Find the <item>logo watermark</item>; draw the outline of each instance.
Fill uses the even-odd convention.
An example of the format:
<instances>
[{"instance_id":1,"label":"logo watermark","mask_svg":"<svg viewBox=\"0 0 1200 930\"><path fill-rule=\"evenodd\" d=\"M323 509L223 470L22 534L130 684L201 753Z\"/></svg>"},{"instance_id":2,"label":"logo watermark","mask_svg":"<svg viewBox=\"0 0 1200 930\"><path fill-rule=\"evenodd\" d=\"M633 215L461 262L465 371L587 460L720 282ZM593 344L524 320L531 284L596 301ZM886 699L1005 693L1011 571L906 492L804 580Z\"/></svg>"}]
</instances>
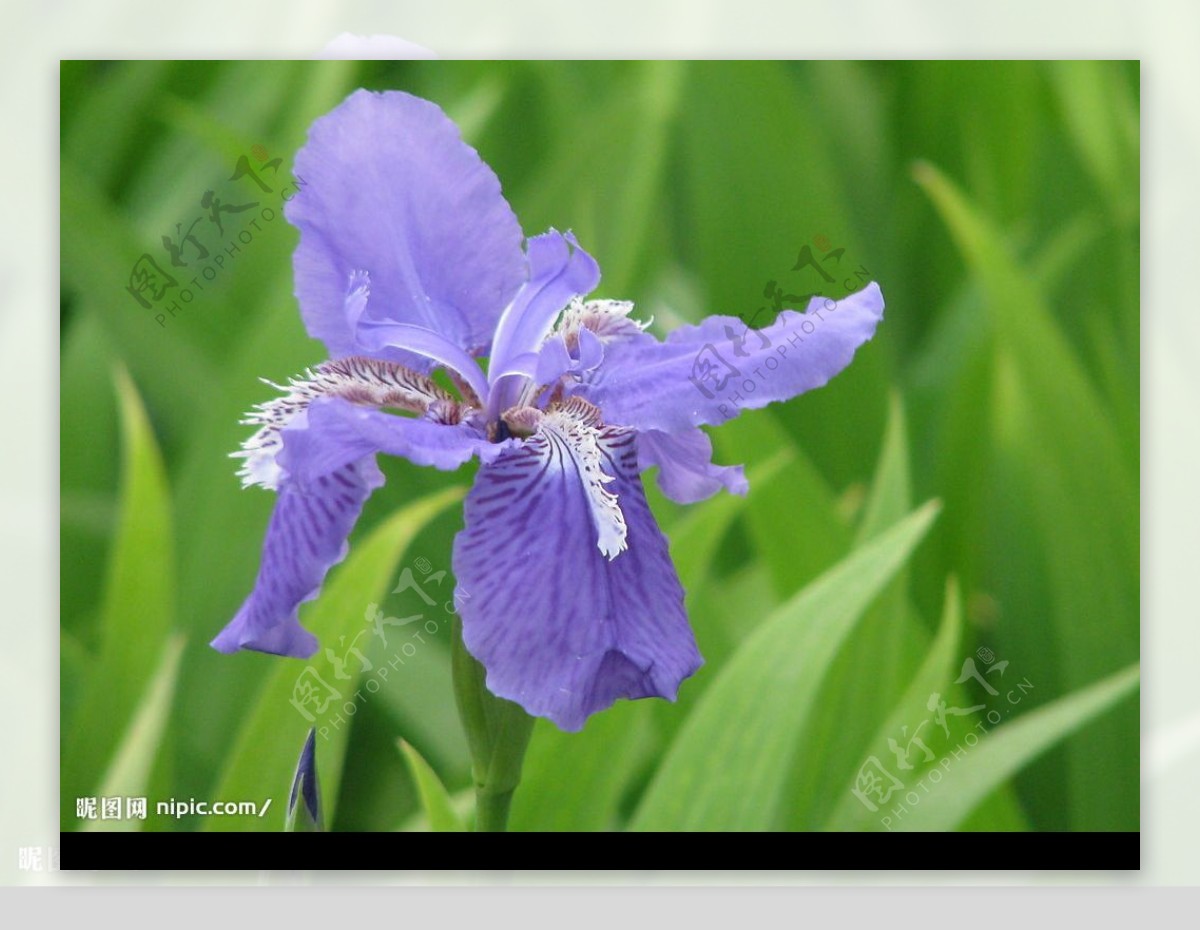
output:
<instances>
[{"instance_id":1,"label":"logo watermark","mask_svg":"<svg viewBox=\"0 0 1200 930\"><path fill-rule=\"evenodd\" d=\"M55 845L48 846L23 846L18 848L18 870L25 872L43 872L58 871L60 867L60 860L59 847Z\"/></svg>"},{"instance_id":2,"label":"logo watermark","mask_svg":"<svg viewBox=\"0 0 1200 930\"><path fill-rule=\"evenodd\" d=\"M194 798L183 800L173 798L154 802L155 816L169 816L178 819L193 815L206 816L241 816L264 817L270 808L273 799L267 798L262 804L252 801L207 801ZM147 819L149 803L147 797L80 797L76 798L76 819L90 821L126 821Z\"/></svg>"},{"instance_id":3,"label":"logo watermark","mask_svg":"<svg viewBox=\"0 0 1200 930\"><path fill-rule=\"evenodd\" d=\"M264 230L263 223L274 222L279 212L260 199L238 203L224 200L212 189L205 191L197 201L204 212L194 217L188 225L176 223L173 230L160 237L166 257L143 253L133 264L125 290L142 309L155 311L153 319L161 327L194 300L197 292L206 290L204 282L212 283L225 269L227 260L231 261ZM283 159L269 157L264 146L256 144L250 150L261 167L254 168L245 154L239 156L228 182L246 181L256 186L260 194L269 195L280 204L290 201L307 184L300 176L276 189L263 176L270 170L272 183ZM235 227L234 217L240 218Z\"/></svg>"},{"instance_id":4,"label":"logo watermark","mask_svg":"<svg viewBox=\"0 0 1200 930\"><path fill-rule=\"evenodd\" d=\"M737 416L746 400L761 389L786 362L789 351L797 348L825 322L828 314L837 313L839 300L815 292L785 293L777 280L766 281L762 294L770 303L754 310L752 314L738 313L742 329L730 323L724 326L726 356L712 342L703 345L694 359L689 379L706 400L718 400L717 409L726 420ZM801 247L792 271L815 270L826 284L839 284L828 268L841 262L846 249L832 247L827 237L818 234L812 241L824 255L819 258L807 242ZM766 330L784 309L803 310L798 332L768 334ZM873 280L870 271L861 264L840 280L841 288L850 293ZM819 303L810 303L819 296Z\"/></svg>"},{"instance_id":5,"label":"logo watermark","mask_svg":"<svg viewBox=\"0 0 1200 930\"><path fill-rule=\"evenodd\" d=\"M402 617L389 616L375 603L368 604L364 614L364 627L346 643L347 636L340 637L337 648L325 647L324 655L331 669L327 680L314 665L307 665L294 682L290 702L308 723L316 725L318 736L326 740L355 714L368 695L377 693L387 682L390 675L415 658L428 637L437 636L442 625L471 596L465 591L443 589L449 573L442 569L434 572L432 563L424 557L419 557L402 570L392 594L411 593L425 605L421 612ZM359 640L368 635L380 639L380 648L394 650L388 660L373 662L358 646ZM351 694L349 684L358 680L358 685Z\"/></svg>"},{"instance_id":6,"label":"logo watermark","mask_svg":"<svg viewBox=\"0 0 1200 930\"><path fill-rule=\"evenodd\" d=\"M976 683L985 693L978 703L965 707L951 706L939 691L931 693L925 705L930 714L914 727L903 725L898 734L887 737L887 748L891 758L886 765L875 755L869 756L859 769L851 793L871 814L880 814L878 823L890 832L929 794L930 785L936 785L997 726L1003 721L1034 687L1027 677L1014 683L1003 694L992 682L1000 683L1009 664L1007 660L998 660L990 649L980 647L975 656L966 659L954 684ZM984 666L982 671L976 661L977 657Z\"/></svg>"}]
</instances>

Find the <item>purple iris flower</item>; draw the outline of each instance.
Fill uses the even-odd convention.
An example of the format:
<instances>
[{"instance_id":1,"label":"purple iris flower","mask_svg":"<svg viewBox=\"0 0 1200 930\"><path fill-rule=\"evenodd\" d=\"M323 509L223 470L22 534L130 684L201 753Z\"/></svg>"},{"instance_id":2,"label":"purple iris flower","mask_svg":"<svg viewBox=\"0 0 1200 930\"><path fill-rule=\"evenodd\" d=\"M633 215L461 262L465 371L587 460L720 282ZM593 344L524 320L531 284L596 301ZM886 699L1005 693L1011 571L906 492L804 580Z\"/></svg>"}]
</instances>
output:
<instances>
[{"instance_id":1,"label":"purple iris flower","mask_svg":"<svg viewBox=\"0 0 1200 930\"><path fill-rule=\"evenodd\" d=\"M632 318L630 302L586 299L601 279L597 262L568 234L552 231L526 240L495 176L437 105L404 93L359 91L313 125L294 167L304 186L285 211L302 236L294 257L297 299L309 334L325 343L331 358L281 387L283 396L256 407L249 420L260 427L241 452L243 481L277 491L254 591L211 645L225 653L244 648L297 657L311 656L318 642L298 621L298 604L317 596L328 569L345 556L349 534L368 496L384 481L375 458L381 452L449 471L478 456L482 463L465 503L465 526L454 542L453 566L464 645L486 668L488 690L572 731L618 698L675 697L681 682L702 665L666 541L647 504L639 474L655 465L663 494L684 503L748 488L740 466L716 466L703 426L820 386L845 367L882 318L883 299L875 283L838 302L814 299L804 314L785 309L764 329L750 329L735 317L717 316L677 329L662 342ZM442 369L454 391L430 377Z\"/></svg>"}]
</instances>

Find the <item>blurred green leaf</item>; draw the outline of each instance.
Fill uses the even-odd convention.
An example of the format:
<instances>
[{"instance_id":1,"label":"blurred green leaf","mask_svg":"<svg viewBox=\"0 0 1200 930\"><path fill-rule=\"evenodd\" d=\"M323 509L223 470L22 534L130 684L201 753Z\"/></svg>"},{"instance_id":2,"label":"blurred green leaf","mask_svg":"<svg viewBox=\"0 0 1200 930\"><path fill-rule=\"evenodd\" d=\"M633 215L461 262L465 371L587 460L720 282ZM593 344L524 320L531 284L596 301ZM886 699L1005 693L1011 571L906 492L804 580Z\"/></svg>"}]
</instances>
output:
<instances>
[{"instance_id":1,"label":"blurred green leaf","mask_svg":"<svg viewBox=\"0 0 1200 930\"><path fill-rule=\"evenodd\" d=\"M715 570L714 561L721 543L733 522L749 508L750 495L742 496L722 492L712 498L688 509L682 517L671 526L669 535L672 561L685 585L702 583ZM763 487L782 480L785 469L795 459L795 448L790 442L782 448L777 448L773 454L758 463L747 467L747 479L754 495ZM739 444L739 452L751 458L757 452Z\"/></svg>"},{"instance_id":2,"label":"blurred green leaf","mask_svg":"<svg viewBox=\"0 0 1200 930\"><path fill-rule=\"evenodd\" d=\"M63 722L62 766L61 771L63 827L74 823L74 799L93 793L158 666L174 618L174 550L167 478L154 435L135 385L121 368L114 375L121 413L122 435L122 464L120 516L107 573L99 630L99 651L87 671L75 718Z\"/></svg>"},{"instance_id":3,"label":"blurred green leaf","mask_svg":"<svg viewBox=\"0 0 1200 930\"><path fill-rule=\"evenodd\" d=\"M463 489L453 488L421 499L394 514L352 551L346 562L332 572L320 597L302 613L302 623L320 639L323 648L305 664L279 659L268 659L273 667L257 701L246 711L223 768L213 797L223 800L260 800L271 796L275 802L267 816L222 825L206 819L205 827L281 831L286 810L286 797L295 761L295 747L302 744L310 725L318 727L317 749L325 799L325 822L333 823L348 734L354 712L345 713L346 706L355 706L363 666L350 657L341 670L348 680L337 677L331 655L340 659L355 643L364 628L364 617L370 603L382 601L405 550L424 525L442 510L462 499ZM304 677L319 687L325 682L338 696L327 705L327 713L313 720L291 702ZM226 662L245 660L247 656L225 657Z\"/></svg>"},{"instance_id":4,"label":"blurred green leaf","mask_svg":"<svg viewBox=\"0 0 1200 930\"><path fill-rule=\"evenodd\" d=\"M557 134L557 142L539 171L536 185L518 190L514 203L528 233L550 226L573 229L591 254L603 255L601 291L606 297L625 298L636 296L628 290L650 254L661 253L663 237L654 234L662 212L658 205L667 168L667 145L679 105L685 65L672 60L634 63L587 108L572 107L563 117L570 122ZM581 171L592 180L586 185L578 184ZM579 145L580 137L603 143Z\"/></svg>"},{"instance_id":5,"label":"blurred green leaf","mask_svg":"<svg viewBox=\"0 0 1200 930\"><path fill-rule=\"evenodd\" d=\"M1138 138L1139 130L1136 104L1121 74L1107 61L1072 60L1054 62L1049 65L1050 82L1058 99L1061 114L1083 164L1107 199L1109 207L1120 220L1136 219L1139 206Z\"/></svg>"},{"instance_id":6,"label":"blurred green leaf","mask_svg":"<svg viewBox=\"0 0 1200 930\"><path fill-rule=\"evenodd\" d=\"M120 347L135 379L146 387L158 404L166 404L173 412L186 413L196 402L192 386L207 383L208 364L183 341L165 337L171 330L155 320L155 311L141 308L127 292L131 267L146 250L146 244L112 202L92 187L74 163L64 161L60 169L60 197L72 221L61 229L63 288L98 315L112 344Z\"/></svg>"},{"instance_id":7,"label":"blurred green leaf","mask_svg":"<svg viewBox=\"0 0 1200 930\"><path fill-rule=\"evenodd\" d=\"M635 775L654 758L657 749L646 702L623 702L590 718L581 733L565 733L546 721L538 720L525 760L521 784L514 796L509 830L525 832L564 831L600 831L614 828L623 792L628 789Z\"/></svg>"},{"instance_id":8,"label":"blurred green leaf","mask_svg":"<svg viewBox=\"0 0 1200 930\"><path fill-rule=\"evenodd\" d=\"M891 526L910 510L911 502L909 446L903 401L898 392L892 391L889 401L889 415L879 460L855 541L855 545L861 545Z\"/></svg>"},{"instance_id":9,"label":"blurred green leaf","mask_svg":"<svg viewBox=\"0 0 1200 930\"><path fill-rule=\"evenodd\" d=\"M407 742L399 740L397 745L403 756L411 776L417 787L422 806L431 828L435 832L466 832L466 826L455 811L453 802L438 776L420 754Z\"/></svg>"},{"instance_id":10,"label":"blurred green leaf","mask_svg":"<svg viewBox=\"0 0 1200 930\"><path fill-rule=\"evenodd\" d=\"M641 803L630 829L640 830L766 830L775 826L790 760L811 713L822 678L850 630L928 530L938 510L933 501L854 553L796 596L753 633L718 676L673 743Z\"/></svg>"},{"instance_id":11,"label":"blurred green leaf","mask_svg":"<svg viewBox=\"0 0 1200 930\"><path fill-rule=\"evenodd\" d=\"M97 791L99 797L147 798L152 768L159 752L169 715L185 640L181 635L175 634L167 641L162 657L104 776ZM137 831L145 821L128 816L124 819L86 821L85 830Z\"/></svg>"},{"instance_id":12,"label":"blurred green leaf","mask_svg":"<svg viewBox=\"0 0 1200 930\"><path fill-rule=\"evenodd\" d=\"M1054 321L1032 276L1018 266L997 231L975 210L963 194L932 166L922 165L915 174L939 210L982 285L997 343L994 376L993 452L1004 469L1011 489L1009 496L1039 529L1053 600L1049 611L1061 642L1073 644L1059 653L1059 687L1072 690L1126 665L1138 657L1138 511L1135 480L1125 464L1136 449L1123 448L1111 416L1076 355ZM1137 817L1136 798L1118 807L1108 802L1111 770L1100 770L1089 761L1101 756L1120 769L1122 778L1137 779L1137 715L1127 710L1071 744L1070 801L1074 828L1083 829L1132 829ZM1075 636L1080 622L1088 623L1088 636ZM1028 627L1041 620L1030 617L1021 624ZM1094 564L1110 570L1092 571Z\"/></svg>"},{"instance_id":13,"label":"blurred green leaf","mask_svg":"<svg viewBox=\"0 0 1200 930\"><path fill-rule=\"evenodd\" d=\"M108 62L109 67L98 74L93 63L62 61L60 65L65 80L68 71L88 71L78 77L89 86L89 92L80 95L75 107L63 107L62 155L81 167L97 187L106 191L117 187L123 159L136 159L139 153L129 151L132 142L141 136L148 106L160 91L173 62L166 61Z\"/></svg>"},{"instance_id":14,"label":"blurred green leaf","mask_svg":"<svg viewBox=\"0 0 1200 930\"><path fill-rule=\"evenodd\" d=\"M1041 707L1008 724L1002 724L978 738L978 743L954 761L942 780L930 784L928 795L922 794L921 801L891 827L898 831L948 831L959 825L973 808L1030 760L1062 739L1093 721L1136 690L1140 679L1139 668L1135 665L1094 684ZM1111 779L1114 773L1105 769Z\"/></svg>"},{"instance_id":15,"label":"blurred green leaf","mask_svg":"<svg viewBox=\"0 0 1200 930\"><path fill-rule=\"evenodd\" d=\"M943 613L938 632L920 668L904 693L868 744L872 757L885 756L887 740L924 715L927 700L931 693L945 689L947 681L951 681L958 655L962 623L962 606L957 584L951 579L947 584ZM877 828L877 817L850 792L855 786L853 780L844 790L823 829L831 831L856 831Z\"/></svg>"},{"instance_id":16,"label":"blurred green leaf","mask_svg":"<svg viewBox=\"0 0 1200 930\"><path fill-rule=\"evenodd\" d=\"M889 711L925 650L930 636L908 600L908 570L905 566L896 573L849 635L832 662L819 691L820 714L814 714L805 737L807 746L823 747L821 753L798 752L794 772L786 792L785 810L789 829L808 830L820 828L829 805L834 804L844 784L844 773L859 765L869 727ZM909 451L904 407L898 392L893 392L889 406L889 418L880 456L857 533L856 546L861 546L898 522L911 510ZM864 687L864 669L870 669L870 687Z\"/></svg>"},{"instance_id":17,"label":"blurred green leaf","mask_svg":"<svg viewBox=\"0 0 1200 930\"><path fill-rule=\"evenodd\" d=\"M744 509L746 523L758 557L770 570L777 595L787 597L836 562L849 548L852 536L847 523L838 512L834 494L818 470L781 425L768 412L754 411L726 423L714 432L715 445L724 461L763 461L774 455L785 454L786 459L779 472L751 487Z\"/></svg>"}]
</instances>

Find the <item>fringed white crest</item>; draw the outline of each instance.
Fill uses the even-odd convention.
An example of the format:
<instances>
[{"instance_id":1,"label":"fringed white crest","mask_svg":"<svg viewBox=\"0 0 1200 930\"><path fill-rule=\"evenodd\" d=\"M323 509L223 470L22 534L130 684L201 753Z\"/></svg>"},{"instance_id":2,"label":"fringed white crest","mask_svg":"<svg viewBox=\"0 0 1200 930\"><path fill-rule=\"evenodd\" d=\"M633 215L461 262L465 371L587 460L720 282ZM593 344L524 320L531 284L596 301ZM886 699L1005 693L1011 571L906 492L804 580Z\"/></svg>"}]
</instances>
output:
<instances>
[{"instance_id":1,"label":"fringed white crest","mask_svg":"<svg viewBox=\"0 0 1200 930\"><path fill-rule=\"evenodd\" d=\"M537 435L558 445L566 456L573 460L580 472L594 525L598 533L597 544L601 552L611 561L627 548L627 526L617 496L605 486L616 479L602 470L604 456L600 446L602 422L599 409L579 398L571 398L564 403L550 408L541 419Z\"/></svg>"},{"instance_id":2,"label":"fringed white crest","mask_svg":"<svg viewBox=\"0 0 1200 930\"><path fill-rule=\"evenodd\" d=\"M260 427L231 457L245 458L244 463L237 473L242 479L243 486L259 485L272 490L278 490L281 472L275 458L282 445L282 430L298 416L303 415L312 401L324 397L337 397L353 404L378 408L388 407L423 414L433 405L440 422L457 422L458 404L455 398L424 375L392 362L363 357L352 356L323 363L305 371L303 375L289 379L288 385L279 385L264 379L264 383L284 392L284 396L256 405L241 422Z\"/></svg>"},{"instance_id":3,"label":"fringed white crest","mask_svg":"<svg viewBox=\"0 0 1200 930\"><path fill-rule=\"evenodd\" d=\"M594 333L603 343L639 334L650 324L628 318L635 305L631 301L599 300L583 301L575 297L564 312L557 330L563 337L568 349L573 352L577 349L580 329L587 329Z\"/></svg>"}]
</instances>

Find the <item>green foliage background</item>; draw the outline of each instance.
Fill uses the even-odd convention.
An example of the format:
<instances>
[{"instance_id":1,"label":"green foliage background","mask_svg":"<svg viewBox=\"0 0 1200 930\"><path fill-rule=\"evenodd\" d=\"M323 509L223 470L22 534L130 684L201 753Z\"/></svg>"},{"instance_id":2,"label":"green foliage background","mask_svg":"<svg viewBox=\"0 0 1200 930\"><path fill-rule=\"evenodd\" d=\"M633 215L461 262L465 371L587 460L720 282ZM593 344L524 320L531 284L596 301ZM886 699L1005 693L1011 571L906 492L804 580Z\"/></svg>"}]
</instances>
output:
<instances>
[{"instance_id":1,"label":"green foliage background","mask_svg":"<svg viewBox=\"0 0 1200 930\"><path fill-rule=\"evenodd\" d=\"M220 656L206 646L251 588L273 496L240 488L228 455L249 431L237 421L270 387L324 357L303 330L292 293L290 257L298 236L280 217L264 223L182 312L161 325L124 290L134 261L149 252L168 268L160 237L200 215L206 189L234 204L258 193L230 176L237 158L263 145L286 175L309 124L357 87L404 89L442 104L497 173L527 234L570 227L603 267L602 296L633 299L661 332L709 313L754 314L769 280L796 294L824 286L813 268L793 270L800 247L843 248L830 296L841 296L860 267L881 283L888 309L876 337L828 388L713 429L720 462L748 462L752 493L680 508L650 492L679 567L706 666L683 687L680 702L624 702L571 735L538 722L513 813L513 829L884 829L849 789L871 756L924 792L892 829L1095 830L1139 827L1137 669L1139 650L1139 79L1137 63L67 62L61 69L61 441L62 805L64 829L280 829L292 770L309 725L287 701L304 663L256 655ZM345 830L455 829L469 813L469 763L453 710L445 623L317 746L329 825ZM387 485L369 503L345 561L302 616L328 645L361 630L368 603L400 618L422 608L410 592L390 593L401 569L422 560L447 571L469 471L448 475L386 460ZM266 818L155 816L154 800L275 800ZM986 701L1004 720L941 766L985 712L920 729L931 692L960 708ZM151 798L147 821L89 822L76 818L76 797L119 794ZM958 673L980 647L1007 662L993 699ZM921 734L938 759L899 773L886 741ZM376 668L393 654L361 641ZM320 654L311 664L332 682L335 668Z\"/></svg>"}]
</instances>

